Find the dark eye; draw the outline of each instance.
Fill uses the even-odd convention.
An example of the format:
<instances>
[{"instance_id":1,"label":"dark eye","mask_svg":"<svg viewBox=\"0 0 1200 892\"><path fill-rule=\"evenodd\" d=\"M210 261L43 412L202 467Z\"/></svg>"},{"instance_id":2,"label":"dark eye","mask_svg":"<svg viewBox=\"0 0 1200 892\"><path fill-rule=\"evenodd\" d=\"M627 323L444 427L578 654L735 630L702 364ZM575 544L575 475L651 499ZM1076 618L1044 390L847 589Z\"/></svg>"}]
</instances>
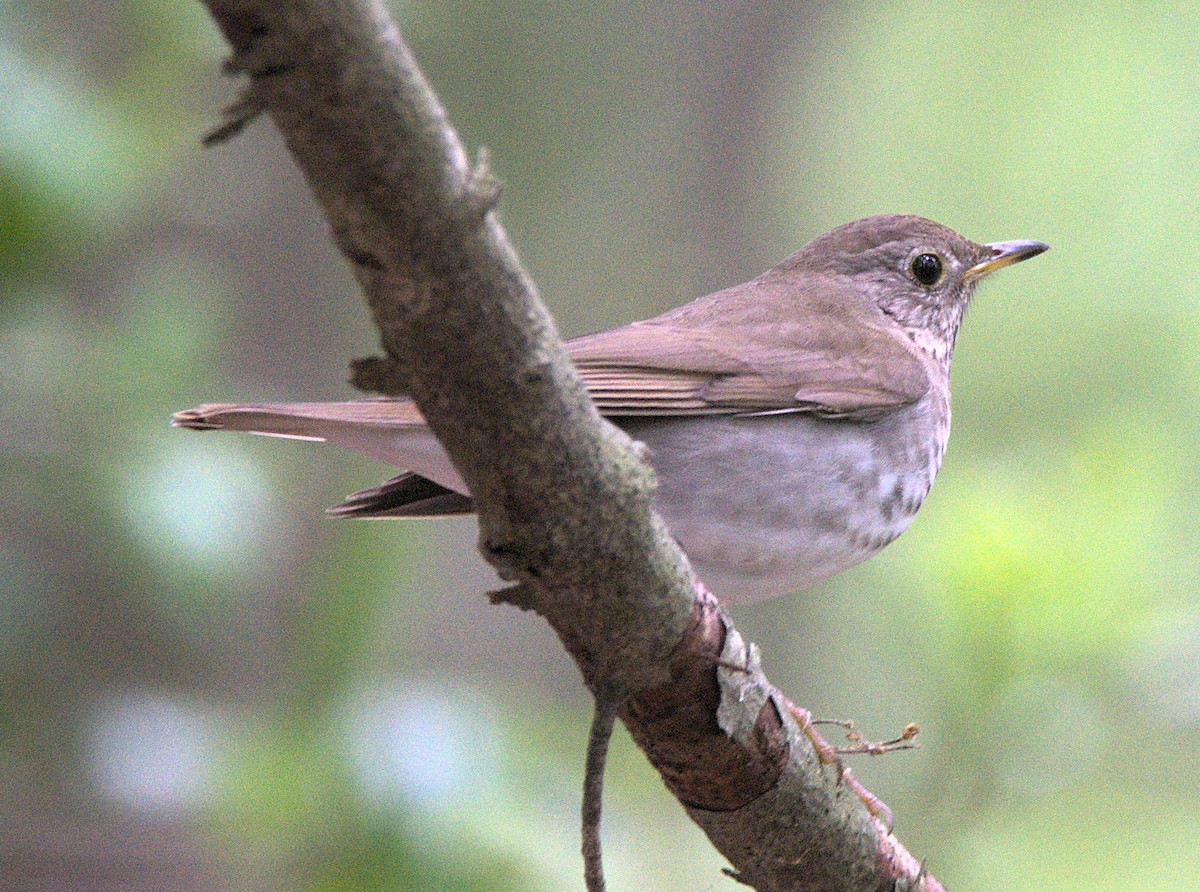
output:
<instances>
[{"instance_id":1,"label":"dark eye","mask_svg":"<svg viewBox=\"0 0 1200 892\"><path fill-rule=\"evenodd\" d=\"M930 286L936 283L942 274L942 260L934 253L922 253L913 258L910 264L910 272L919 283L926 286Z\"/></svg>"}]
</instances>

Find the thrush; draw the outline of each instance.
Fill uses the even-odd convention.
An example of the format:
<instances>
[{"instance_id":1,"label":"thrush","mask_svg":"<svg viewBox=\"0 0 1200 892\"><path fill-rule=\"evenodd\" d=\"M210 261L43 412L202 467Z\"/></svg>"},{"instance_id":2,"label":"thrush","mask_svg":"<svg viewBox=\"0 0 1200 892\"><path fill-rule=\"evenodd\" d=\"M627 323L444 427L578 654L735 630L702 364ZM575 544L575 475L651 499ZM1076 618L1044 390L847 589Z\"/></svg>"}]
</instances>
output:
<instances>
[{"instance_id":1,"label":"thrush","mask_svg":"<svg viewBox=\"0 0 1200 892\"><path fill-rule=\"evenodd\" d=\"M710 294L656 317L570 340L565 346L599 411L646 445L659 482L652 501L703 580L726 603L773 597L812 585L875 555L908 527L931 488L945 451L950 428L949 370L957 333L977 285L989 273L1047 250L1041 241L1012 241L978 244L935 222L909 215L883 215L859 220L828 231L750 282ZM173 425L198 430L235 430L334 443L405 470L382 485L353 494L329 512L342 518L418 517L472 512L471 494L412 400L401 397L326 403L209 404L174 415Z\"/></svg>"}]
</instances>

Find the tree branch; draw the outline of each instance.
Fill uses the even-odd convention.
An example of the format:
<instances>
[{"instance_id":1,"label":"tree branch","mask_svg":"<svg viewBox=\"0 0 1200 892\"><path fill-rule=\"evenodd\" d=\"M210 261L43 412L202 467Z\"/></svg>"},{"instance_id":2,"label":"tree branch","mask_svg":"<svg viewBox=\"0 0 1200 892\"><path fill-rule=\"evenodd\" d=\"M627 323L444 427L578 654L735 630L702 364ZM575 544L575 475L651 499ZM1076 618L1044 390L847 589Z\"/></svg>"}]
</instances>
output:
<instances>
[{"instance_id":1,"label":"tree branch","mask_svg":"<svg viewBox=\"0 0 1200 892\"><path fill-rule=\"evenodd\" d=\"M482 551L502 577L519 585L494 596L538 611L555 629L592 690L626 691L622 719L668 785L746 883L760 890L941 889L846 787L836 766L823 766L759 668L757 656L691 574L685 559L650 507L652 475L629 438L597 415L559 341L553 325L491 211L500 194L482 159L473 166L381 3L359 0L203 0L234 49L228 69L249 79L242 97L212 140L226 139L262 111L278 126L330 222L333 235L367 295L386 355L355 364L355 382L372 390L410 392L470 488L479 511Z\"/></svg>"}]
</instances>

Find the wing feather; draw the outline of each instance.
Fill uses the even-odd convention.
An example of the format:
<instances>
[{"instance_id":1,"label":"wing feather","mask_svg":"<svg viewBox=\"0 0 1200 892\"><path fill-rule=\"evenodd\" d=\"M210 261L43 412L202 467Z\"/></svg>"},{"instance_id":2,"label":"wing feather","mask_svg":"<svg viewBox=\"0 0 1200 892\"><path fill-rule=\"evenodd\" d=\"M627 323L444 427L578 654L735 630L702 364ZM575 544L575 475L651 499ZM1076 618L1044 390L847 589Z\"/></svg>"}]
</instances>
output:
<instances>
[{"instance_id":1,"label":"wing feather","mask_svg":"<svg viewBox=\"0 0 1200 892\"><path fill-rule=\"evenodd\" d=\"M611 417L811 412L834 417L867 419L922 399L930 387L930 358L924 357L882 313L836 292L841 285L830 281L802 293L786 280L769 273L754 281L698 300L656 318L573 339L566 346L600 412ZM408 398L376 398L337 403L210 405L176 415L175 425L202 429L220 427L303 437L351 426L413 428L425 425L420 412Z\"/></svg>"},{"instance_id":2,"label":"wing feather","mask_svg":"<svg viewBox=\"0 0 1200 892\"><path fill-rule=\"evenodd\" d=\"M757 317L772 300L798 300L794 293L772 293L773 280L766 278L696 301L658 318L570 340L566 345L601 413L612 416L747 414L782 412L810 412L837 417L866 419L919 400L931 386L927 361L886 319L846 315L847 301L808 301L803 313L780 313L782 320L774 323Z\"/></svg>"}]
</instances>

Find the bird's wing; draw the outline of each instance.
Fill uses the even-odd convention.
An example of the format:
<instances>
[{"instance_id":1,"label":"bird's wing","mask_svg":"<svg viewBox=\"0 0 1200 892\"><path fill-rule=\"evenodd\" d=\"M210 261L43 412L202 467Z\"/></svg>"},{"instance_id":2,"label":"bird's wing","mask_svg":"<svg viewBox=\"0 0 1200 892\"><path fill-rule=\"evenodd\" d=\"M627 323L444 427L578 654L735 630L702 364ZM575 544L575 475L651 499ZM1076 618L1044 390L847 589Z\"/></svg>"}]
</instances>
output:
<instances>
[{"instance_id":1,"label":"bird's wing","mask_svg":"<svg viewBox=\"0 0 1200 892\"><path fill-rule=\"evenodd\" d=\"M774 326L752 341L737 341L706 327L689 326L668 317L582 337L566 344L599 411L611 417L670 416L807 412L828 416L866 419L919 400L930 387L929 372L919 355L892 332L842 322L835 317Z\"/></svg>"},{"instance_id":2,"label":"bird's wing","mask_svg":"<svg viewBox=\"0 0 1200 892\"><path fill-rule=\"evenodd\" d=\"M840 285L817 282L803 288L769 275L682 306L659 317L569 340L566 346L600 412L610 417L756 414L807 412L836 417L867 419L922 399L932 383L927 363L892 321L839 292ZM381 433L423 430L424 418L408 398L375 398L336 403L209 405L175 415L175 425L199 429L222 428L329 441L375 455L392 447L375 443Z\"/></svg>"},{"instance_id":3,"label":"bird's wing","mask_svg":"<svg viewBox=\"0 0 1200 892\"><path fill-rule=\"evenodd\" d=\"M780 325L768 341L736 342L711 331L668 323L640 323L568 341L567 348L600 412L610 417L757 414L797 412L864 419L918 401L929 388L929 376L923 361L899 339L871 329L831 326L827 319L819 326L821 341L815 341L797 326ZM406 398L373 398L331 403L211 404L176 414L172 423L185 428L239 430L300 439L327 440L356 449L358 442L344 442L350 430L422 428L425 421L413 402Z\"/></svg>"}]
</instances>

